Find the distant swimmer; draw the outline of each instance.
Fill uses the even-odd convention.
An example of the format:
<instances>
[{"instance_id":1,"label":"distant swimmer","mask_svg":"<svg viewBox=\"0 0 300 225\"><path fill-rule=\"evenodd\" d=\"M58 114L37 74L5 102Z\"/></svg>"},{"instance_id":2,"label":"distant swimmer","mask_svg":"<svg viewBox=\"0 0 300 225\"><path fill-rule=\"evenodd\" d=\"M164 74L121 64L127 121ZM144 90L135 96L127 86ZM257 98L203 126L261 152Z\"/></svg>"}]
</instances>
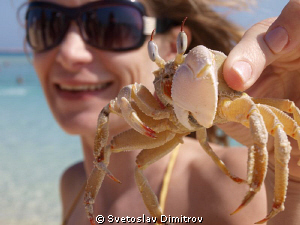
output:
<instances>
[{"instance_id":1,"label":"distant swimmer","mask_svg":"<svg viewBox=\"0 0 300 225\"><path fill-rule=\"evenodd\" d=\"M24 79L21 77L17 77L16 79L16 83L19 84L23 84L24 83Z\"/></svg>"}]
</instances>

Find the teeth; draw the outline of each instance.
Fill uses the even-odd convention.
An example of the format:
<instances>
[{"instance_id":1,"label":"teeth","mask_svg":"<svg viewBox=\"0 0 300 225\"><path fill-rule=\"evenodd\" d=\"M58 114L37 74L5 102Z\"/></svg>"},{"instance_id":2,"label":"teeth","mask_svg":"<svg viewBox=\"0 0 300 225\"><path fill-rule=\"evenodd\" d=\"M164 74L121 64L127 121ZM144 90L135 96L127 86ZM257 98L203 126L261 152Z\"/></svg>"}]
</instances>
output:
<instances>
[{"instance_id":1,"label":"teeth","mask_svg":"<svg viewBox=\"0 0 300 225\"><path fill-rule=\"evenodd\" d=\"M68 85L59 85L59 88L63 90L72 91L93 91L102 89L108 86L110 84L108 83L104 83L106 84L90 85L80 85L76 86Z\"/></svg>"}]
</instances>

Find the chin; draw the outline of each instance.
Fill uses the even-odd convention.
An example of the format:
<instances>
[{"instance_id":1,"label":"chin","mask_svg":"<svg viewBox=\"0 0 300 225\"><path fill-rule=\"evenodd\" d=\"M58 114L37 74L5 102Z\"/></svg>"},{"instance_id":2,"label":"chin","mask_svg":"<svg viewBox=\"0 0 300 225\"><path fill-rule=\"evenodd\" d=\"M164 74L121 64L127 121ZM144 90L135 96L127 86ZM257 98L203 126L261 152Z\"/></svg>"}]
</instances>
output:
<instances>
[{"instance_id":1,"label":"chin","mask_svg":"<svg viewBox=\"0 0 300 225\"><path fill-rule=\"evenodd\" d=\"M99 113L89 112L81 112L81 113L70 115L55 115L55 117L58 123L63 130L67 133L71 135L74 135L85 136L89 135L93 137L95 136L97 129L97 121ZM123 118L113 114L111 114L109 118L109 131L112 136L116 135L117 134L130 128Z\"/></svg>"},{"instance_id":2,"label":"chin","mask_svg":"<svg viewBox=\"0 0 300 225\"><path fill-rule=\"evenodd\" d=\"M71 124L64 122L58 124L60 125L60 126L64 131L65 132L70 135L77 135L82 136L91 135L95 135L96 131L96 123L93 123L92 125L80 123L71 123Z\"/></svg>"},{"instance_id":3,"label":"chin","mask_svg":"<svg viewBox=\"0 0 300 225\"><path fill-rule=\"evenodd\" d=\"M95 135L97 125L97 121L98 113L87 113L81 112L81 113L69 115L54 114L56 120L60 126L67 134L74 135L86 136L87 135Z\"/></svg>"}]
</instances>

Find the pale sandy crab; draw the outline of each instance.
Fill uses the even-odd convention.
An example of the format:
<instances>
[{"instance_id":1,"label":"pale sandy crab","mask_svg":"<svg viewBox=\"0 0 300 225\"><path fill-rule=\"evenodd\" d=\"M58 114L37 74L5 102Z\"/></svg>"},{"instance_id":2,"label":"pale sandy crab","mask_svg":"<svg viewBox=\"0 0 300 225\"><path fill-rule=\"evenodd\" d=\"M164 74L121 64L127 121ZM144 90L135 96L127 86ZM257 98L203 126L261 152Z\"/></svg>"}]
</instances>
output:
<instances>
[{"instance_id":1,"label":"pale sandy crab","mask_svg":"<svg viewBox=\"0 0 300 225\"><path fill-rule=\"evenodd\" d=\"M166 63L159 55L157 47L151 39L148 45L149 56L160 68L154 72L155 97L145 86L136 83L123 88L115 99L110 102L101 112L98 119L98 128L95 140L94 153L94 168L88 180L85 192L84 203L89 220L94 224L93 207L94 200L106 175L117 181L107 168L109 162L110 154L123 151L143 149L137 157L136 162L135 179L148 210L153 217L160 218L162 213L157 198L143 174L144 169L170 152L182 141L183 137L194 131L202 147L209 155L221 170L234 181L239 183L246 182L249 186L249 190L239 207L233 213L239 210L248 203L260 189L266 176L268 157L266 146L268 139L268 133L275 137L275 184L273 208L268 215L257 223L264 223L284 209L284 204L288 181L288 165L291 148L287 135L295 139L300 145L300 111L290 100L252 98L245 93L235 91L227 86L222 75L222 66L226 57L223 53L209 49L203 46L198 46L192 49L188 54L184 56L187 46L187 36L182 30L177 37L177 55L175 60ZM224 123L234 121L250 128L253 144L249 149L248 168L248 173L246 181L231 174L225 165L212 150L207 140L206 129L215 124ZM108 138L109 113L114 113L122 117L132 128L114 137L110 144L107 144ZM293 114L293 119L284 112Z\"/></svg>"}]
</instances>

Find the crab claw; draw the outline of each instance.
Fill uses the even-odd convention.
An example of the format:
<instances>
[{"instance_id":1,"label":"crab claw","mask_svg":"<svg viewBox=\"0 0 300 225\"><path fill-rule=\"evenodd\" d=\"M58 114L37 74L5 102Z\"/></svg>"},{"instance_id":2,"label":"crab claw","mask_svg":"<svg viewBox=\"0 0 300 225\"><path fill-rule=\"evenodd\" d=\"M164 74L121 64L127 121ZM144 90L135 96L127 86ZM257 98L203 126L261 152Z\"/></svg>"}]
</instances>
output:
<instances>
[{"instance_id":1,"label":"crab claw","mask_svg":"<svg viewBox=\"0 0 300 225\"><path fill-rule=\"evenodd\" d=\"M255 223L256 224L261 224L266 222L270 219L276 215L280 212L284 210L284 205L282 203L280 204L281 203L277 204L275 203L274 202L273 207L270 213L263 219Z\"/></svg>"},{"instance_id":2,"label":"crab claw","mask_svg":"<svg viewBox=\"0 0 300 225\"><path fill-rule=\"evenodd\" d=\"M121 181L119 180L111 173L103 162L94 162L94 164L98 170L103 171L104 171L109 178L118 183L121 183Z\"/></svg>"},{"instance_id":3,"label":"crab claw","mask_svg":"<svg viewBox=\"0 0 300 225\"><path fill-rule=\"evenodd\" d=\"M235 211L230 214L231 215L232 215L238 212L245 206L249 203L256 193L255 191L249 191L244 198L242 203L241 204Z\"/></svg>"},{"instance_id":4,"label":"crab claw","mask_svg":"<svg viewBox=\"0 0 300 225\"><path fill-rule=\"evenodd\" d=\"M141 121L137 114L135 110L133 110L128 100L124 97L122 97L120 101L120 104L123 115L126 122L133 128L140 133L149 137L153 138L157 138L156 134L157 133Z\"/></svg>"},{"instance_id":5,"label":"crab claw","mask_svg":"<svg viewBox=\"0 0 300 225\"><path fill-rule=\"evenodd\" d=\"M183 109L190 112L199 124L207 128L212 126L216 113L218 98L218 89L217 72L214 68L214 55L210 50L203 46L197 46L190 51L186 57L184 62L177 70L174 76L172 86L172 97L174 104Z\"/></svg>"}]
</instances>

